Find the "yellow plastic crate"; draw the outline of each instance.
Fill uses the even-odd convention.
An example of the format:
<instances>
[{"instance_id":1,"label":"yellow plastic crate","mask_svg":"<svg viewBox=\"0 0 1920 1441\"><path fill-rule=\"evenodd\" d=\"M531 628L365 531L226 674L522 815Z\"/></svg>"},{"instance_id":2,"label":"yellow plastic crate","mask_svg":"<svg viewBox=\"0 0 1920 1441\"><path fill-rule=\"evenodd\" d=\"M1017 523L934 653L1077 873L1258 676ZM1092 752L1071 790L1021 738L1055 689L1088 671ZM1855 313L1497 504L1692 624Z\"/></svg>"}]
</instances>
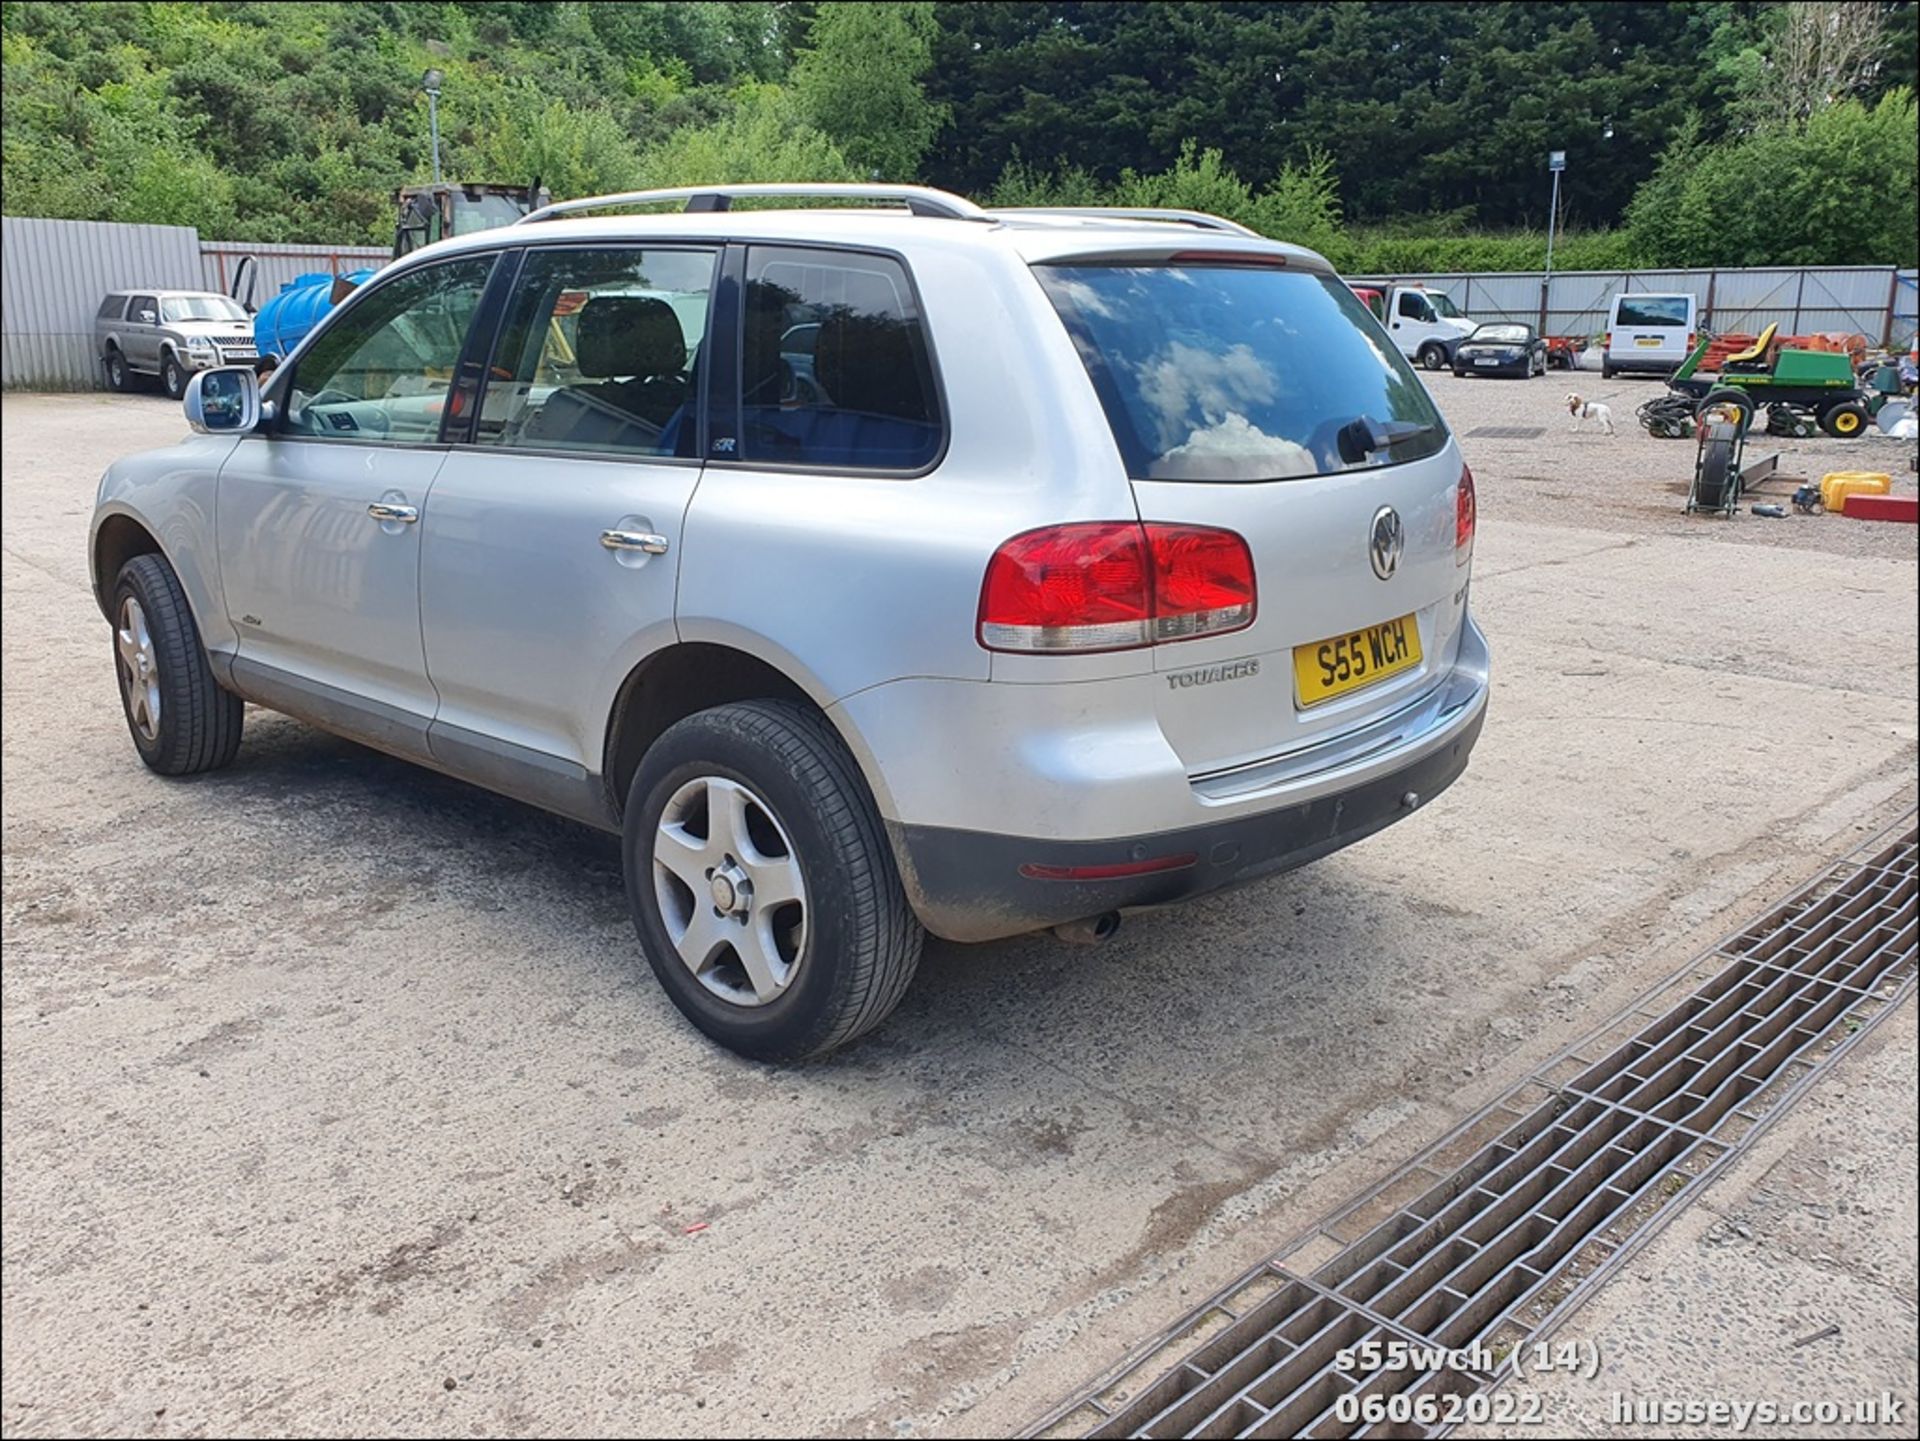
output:
<instances>
[{"instance_id":1,"label":"yellow plastic crate","mask_svg":"<svg viewBox=\"0 0 1920 1441\"><path fill-rule=\"evenodd\" d=\"M1846 499L1851 495L1883 495L1890 492L1892 481L1889 474L1858 471L1832 472L1824 476L1819 484L1822 504L1828 512L1844 513Z\"/></svg>"}]
</instances>

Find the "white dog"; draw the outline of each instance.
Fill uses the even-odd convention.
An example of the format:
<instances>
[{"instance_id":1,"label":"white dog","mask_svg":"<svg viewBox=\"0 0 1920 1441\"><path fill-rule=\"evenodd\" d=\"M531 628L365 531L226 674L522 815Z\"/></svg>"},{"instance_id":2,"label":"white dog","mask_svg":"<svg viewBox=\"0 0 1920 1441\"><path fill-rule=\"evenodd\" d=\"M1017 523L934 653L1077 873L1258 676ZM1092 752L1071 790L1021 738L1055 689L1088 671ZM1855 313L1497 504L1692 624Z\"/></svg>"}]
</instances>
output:
<instances>
[{"instance_id":1,"label":"white dog","mask_svg":"<svg viewBox=\"0 0 1920 1441\"><path fill-rule=\"evenodd\" d=\"M1614 433L1610 407L1603 403L1587 401L1577 394L1571 393L1566 397L1571 420L1569 431L1579 430L1582 421L1590 421L1605 428L1608 434Z\"/></svg>"}]
</instances>

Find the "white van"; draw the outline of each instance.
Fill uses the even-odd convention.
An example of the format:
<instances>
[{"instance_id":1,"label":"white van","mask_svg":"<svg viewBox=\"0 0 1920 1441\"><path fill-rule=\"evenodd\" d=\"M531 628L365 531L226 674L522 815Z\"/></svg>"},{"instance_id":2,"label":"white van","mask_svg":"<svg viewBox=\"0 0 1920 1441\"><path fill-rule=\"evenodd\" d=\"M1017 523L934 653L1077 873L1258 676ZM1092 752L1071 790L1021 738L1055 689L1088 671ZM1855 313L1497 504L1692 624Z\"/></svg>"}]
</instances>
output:
<instances>
[{"instance_id":1,"label":"white van","mask_svg":"<svg viewBox=\"0 0 1920 1441\"><path fill-rule=\"evenodd\" d=\"M1621 293L1613 298L1603 345L1602 378L1625 372L1648 372L1666 375L1677 369L1697 342L1697 301L1692 294Z\"/></svg>"}]
</instances>

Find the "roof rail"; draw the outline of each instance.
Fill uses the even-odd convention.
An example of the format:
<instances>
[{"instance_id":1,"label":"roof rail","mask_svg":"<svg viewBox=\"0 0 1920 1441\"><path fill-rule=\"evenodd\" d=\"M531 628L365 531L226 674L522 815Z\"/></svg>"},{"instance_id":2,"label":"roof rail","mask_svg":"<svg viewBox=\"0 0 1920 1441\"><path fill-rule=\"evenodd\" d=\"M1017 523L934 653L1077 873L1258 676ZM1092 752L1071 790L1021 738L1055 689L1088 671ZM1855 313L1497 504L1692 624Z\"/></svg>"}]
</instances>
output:
<instances>
[{"instance_id":1,"label":"roof rail","mask_svg":"<svg viewBox=\"0 0 1920 1441\"><path fill-rule=\"evenodd\" d=\"M1117 220L1144 220L1188 225L1196 228L1260 238L1255 230L1225 218L1197 211L1164 208L1112 207L999 207L987 213L993 215L1071 216L1097 219L1102 218Z\"/></svg>"},{"instance_id":2,"label":"roof rail","mask_svg":"<svg viewBox=\"0 0 1920 1441\"><path fill-rule=\"evenodd\" d=\"M528 224L580 212L642 204L682 201L687 212L725 212L737 197L777 197L887 202L904 207L915 216L985 221L992 217L965 198L929 187L854 183L749 183L633 191L556 202L531 212L514 223Z\"/></svg>"}]
</instances>

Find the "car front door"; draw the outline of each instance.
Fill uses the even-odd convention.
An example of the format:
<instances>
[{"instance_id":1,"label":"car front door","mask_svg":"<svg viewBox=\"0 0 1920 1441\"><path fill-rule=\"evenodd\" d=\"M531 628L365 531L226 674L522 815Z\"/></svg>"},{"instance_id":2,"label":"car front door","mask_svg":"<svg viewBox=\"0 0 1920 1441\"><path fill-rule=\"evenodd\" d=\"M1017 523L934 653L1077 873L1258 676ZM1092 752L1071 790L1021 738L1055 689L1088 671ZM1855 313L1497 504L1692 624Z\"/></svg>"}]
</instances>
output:
<instances>
[{"instance_id":1,"label":"car front door","mask_svg":"<svg viewBox=\"0 0 1920 1441\"><path fill-rule=\"evenodd\" d=\"M216 525L223 591L239 640L233 676L241 692L270 706L301 714L395 752L423 758L436 698L426 672L419 613L420 530L431 487L447 453L440 436L449 387L497 256L490 253L419 267L356 293L269 391L279 413L236 446L220 473Z\"/></svg>"},{"instance_id":2,"label":"car front door","mask_svg":"<svg viewBox=\"0 0 1920 1441\"><path fill-rule=\"evenodd\" d=\"M1425 297L1416 291L1401 290L1396 292L1392 328L1394 338L1403 354L1409 357L1417 355L1421 344L1436 331L1433 313Z\"/></svg>"},{"instance_id":3,"label":"car front door","mask_svg":"<svg viewBox=\"0 0 1920 1441\"><path fill-rule=\"evenodd\" d=\"M471 426L448 430L454 443L423 521L421 601L427 670L440 699L430 743L439 763L501 790L589 820L605 812L595 779L601 772L607 715L620 684L638 661L672 640L682 521L700 476L698 379L719 252L715 246L532 247L525 252L506 303Z\"/></svg>"},{"instance_id":4,"label":"car front door","mask_svg":"<svg viewBox=\"0 0 1920 1441\"><path fill-rule=\"evenodd\" d=\"M124 326L125 343L123 348L128 362L144 371L156 371L159 365L159 310L157 298L151 295L134 296L127 311Z\"/></svg>"}]
</instances>

